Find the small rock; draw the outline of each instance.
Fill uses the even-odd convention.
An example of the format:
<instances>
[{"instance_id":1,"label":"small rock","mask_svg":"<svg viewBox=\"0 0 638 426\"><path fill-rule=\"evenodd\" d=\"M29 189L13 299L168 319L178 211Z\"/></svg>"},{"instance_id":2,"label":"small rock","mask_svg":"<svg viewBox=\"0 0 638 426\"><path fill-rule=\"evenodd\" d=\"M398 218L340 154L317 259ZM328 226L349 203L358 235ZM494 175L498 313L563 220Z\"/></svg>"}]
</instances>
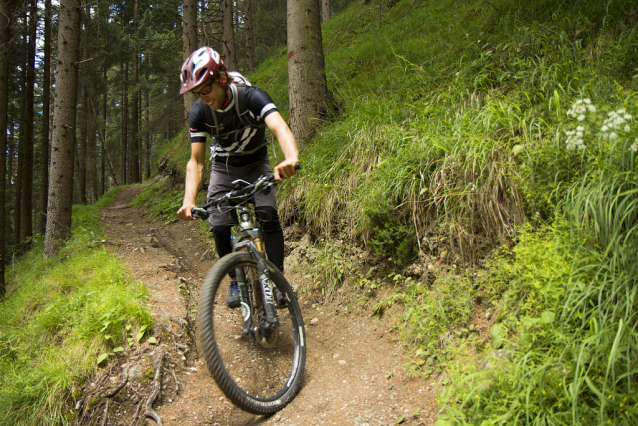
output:
<instances>
[{"instance_id":1,"label":"small rock","mask_svg":"<svg viewBox=\"0 0 638 426\"><path fill-rule=\"evenodd\" d=\"M341 354L334 354L333 357L333 359L337 359L340 355Z\"/></svg>"},{"instance_id":2,"label":"small rock","mask_svg":"<svg viewBox=\"0 0 638 426\"><path fill-rule=\"evenodd\" d=\"M339 364L342 365L346 365L346 361L344 360L339 360Z\"/></svg>"},{"instance_id":3,"label":"small rock","mask_svg":"<svg viewBox=\"0 0 638 426\"><path fill-rule=\"evenodd\" d=\"M311 320L311 324L313 324L313 325L318 323L319 322L318 318L314 318Z\"/></svg>"},{"instance_id":4,"label":"small rock","mask_svg":"<svg viewBox=\"0 0 638 426\"><path fill-rule=\"evenodd\" d=\"M129 370L128 374L130 380L138 380L142 377L143 373L143 370L140 364L134 364Z\"/></svg>"}]
</instances>

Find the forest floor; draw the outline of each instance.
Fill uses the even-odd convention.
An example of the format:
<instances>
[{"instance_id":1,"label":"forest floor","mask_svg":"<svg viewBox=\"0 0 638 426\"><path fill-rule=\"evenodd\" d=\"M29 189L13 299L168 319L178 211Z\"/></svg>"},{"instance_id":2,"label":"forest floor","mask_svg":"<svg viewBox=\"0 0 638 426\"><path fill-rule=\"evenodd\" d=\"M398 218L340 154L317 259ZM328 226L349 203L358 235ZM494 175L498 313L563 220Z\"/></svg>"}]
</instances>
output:
<instances>
[{"instance_id":1,"label":"forest floor","mask_svg":"<svg viewBox=\"0 0 638 426\"><path fill-rule=\"evenodd\" d=\"M393 322L390 314L383 318L373 317L374 303L367 303L354 309L346 300L361 297L345 288L329 303L306 285L310 276L303 246L310 238L286 228L286 277L297 289L307 334L307 358L304 378L300 392L290 404L273 416L256 416L245 412L231 404L221 392L207 370L197 339L196 311L200 287L215 258L211 244L196 223L181 221L166 225L159 222L147 222L145 211L128 205L143 188L139 185L122 191L113 205L104 209L102 215L108 237L104 243L113 254L119 257L130 275L148 288L147 304L154 318L156 344L152 345L144 339L142 344L134 344L112 357L83 387L84 408L79 408L83 424L116 425L153 425L157 422L149 416L154 411L165 425L252 425L271 424L302 425L433 425L437 416L437 385L433 379L407 378L403 366L407 360L404 346L396 333L390 331ZM126 384L111 397L106 394L115 392L119 385ZM152 391L161 386L160 393Z\"/></svg>"}]
</instances>

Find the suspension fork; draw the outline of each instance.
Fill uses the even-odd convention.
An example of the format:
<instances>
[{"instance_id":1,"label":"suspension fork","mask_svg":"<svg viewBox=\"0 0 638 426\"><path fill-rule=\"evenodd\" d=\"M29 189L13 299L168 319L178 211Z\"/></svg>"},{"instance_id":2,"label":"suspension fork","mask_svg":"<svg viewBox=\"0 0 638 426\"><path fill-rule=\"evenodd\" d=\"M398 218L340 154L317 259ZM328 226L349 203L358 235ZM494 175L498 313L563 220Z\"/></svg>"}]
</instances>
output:
<instances>
[{"instance_id":1,"label":"suspension fork","mask_svg":"<svg viewBox=\"0 0 638 426\"><path fill-rule=\"evenodd\" d=\"M266 324L265 325L266 329L277 328L279 325L273 290L273 286L269 278L265 252L259 249L262 244L261 238L255 238L252 240L245 240L238 242L233 238L231 241L233 247L233 251L237 251L242 248L248 251L256 261L264 307ZM252 291L247 284L247 278L242 267L235 270L240 292L240 301L244 323L243 335L246 335L252 332L254 327L252 313L254 310L254 302L251 296Z\"/></svg>"},{"instance_id":2,"label":"suspension fork","mask_svg":"<svg viewBox=\"0 0 638 426\"><path fill-rule=\"evenodd\" d=\"M259 274L259 278L262 291L262 295L264 304L264 308L266 316L266 329L277 328L279 325L277 312L274 298L273 285L270 280L267 266L265 253L256 249L256 247L251 247L251 252L257 263Z\"/></svg>"}]
</instances>

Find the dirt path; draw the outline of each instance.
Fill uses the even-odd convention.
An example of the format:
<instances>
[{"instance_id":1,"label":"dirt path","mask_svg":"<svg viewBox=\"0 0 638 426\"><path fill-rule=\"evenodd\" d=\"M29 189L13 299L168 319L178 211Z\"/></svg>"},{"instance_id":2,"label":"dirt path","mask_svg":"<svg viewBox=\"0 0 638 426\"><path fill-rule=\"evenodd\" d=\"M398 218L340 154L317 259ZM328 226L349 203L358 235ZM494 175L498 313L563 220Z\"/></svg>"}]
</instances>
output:
<instances>
[{"instance_id":1,"label":"dirt path","mask_svg":"<svg viewBox=\"0 0 638 426\"><path fill-rule=\"evenodd\" d=\"M108 236L106 246L119 257L132 276L144 283L148 289L147 303L156 322L154 333L159 342L154 346L147 343L129 348L117 357L104 369L103 378L96 378L94 382L119 382L123 365L127 368L128 383L106 408L101 404L93 418L109 425L157 424L149 418L135 421L144 411L145 395L151 394L153 370L148 371L153 356L164 353L162 389L152 406L165 425L250 425L273 424L302 425L394 425L403 418L404 425L433 425L436 418L436 392L433 382L405 378L401 366L405 359L403 347L388 330L388 324L372 318L369 311L346 312L337 304L321 304L317 295L300 292L299 297L307 332L307 360L304 381L300 392L291 404L273 416L265 417L250 415L233 406L218 389L205 366L196 341L196 311L199 288L214 259L210 244L198 231L194 222L180 222L168 225L146 222L143 212L127 205L140 191L140 186L125 189L114 204L102 212ZM286 276L297 289L306 278L293 271ZM298 265L301 261L290 256L287 260Z\"/></svg>"}]
</instances>

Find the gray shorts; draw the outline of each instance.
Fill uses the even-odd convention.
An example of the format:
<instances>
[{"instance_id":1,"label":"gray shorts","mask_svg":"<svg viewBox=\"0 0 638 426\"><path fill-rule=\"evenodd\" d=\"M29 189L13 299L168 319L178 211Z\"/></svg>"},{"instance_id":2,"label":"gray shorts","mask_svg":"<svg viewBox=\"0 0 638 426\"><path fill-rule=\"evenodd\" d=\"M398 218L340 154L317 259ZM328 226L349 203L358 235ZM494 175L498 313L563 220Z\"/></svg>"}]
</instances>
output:
<instances>
[{"instance_id":1,"label":"gray shorts","mask_svg":"<svg viewBox=\"0 0 638 426\"><path fill-rule=\"evenodd\" d=\"M272 175L268 157L263 160L246 166L237 167L214 161L212 161L210 180L208 187L207 197L207 201L217 198L233 189L232 182L237 179L241 179L250 183L255 182L261 175ZM228 202L221 204L222 214L214 207L210 207L209 226L211 230L214 226L228 225L233 225L237 223L235 210L228 211ZM276 193L275 187L267 194L260 194L256 195L254 201L256 207L269 206L277 210Z\"/></svg>"}]
</instances>

